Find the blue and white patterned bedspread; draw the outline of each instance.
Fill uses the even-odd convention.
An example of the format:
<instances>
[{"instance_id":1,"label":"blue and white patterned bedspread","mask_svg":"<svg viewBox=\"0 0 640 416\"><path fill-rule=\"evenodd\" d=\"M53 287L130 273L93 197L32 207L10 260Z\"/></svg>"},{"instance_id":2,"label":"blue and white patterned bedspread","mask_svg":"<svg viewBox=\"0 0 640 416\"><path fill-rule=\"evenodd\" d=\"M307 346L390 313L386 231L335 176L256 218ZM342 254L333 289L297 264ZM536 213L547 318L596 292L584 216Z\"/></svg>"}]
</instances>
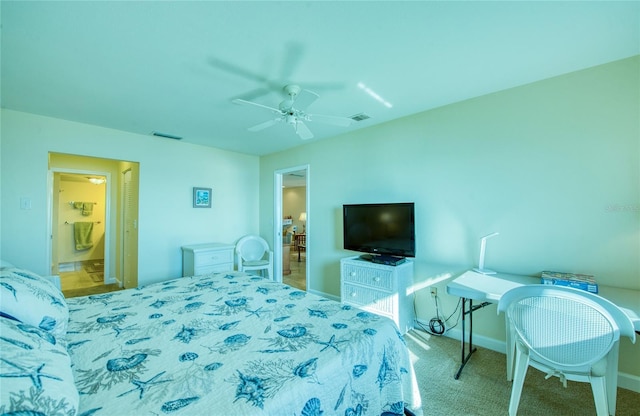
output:
<instances>
[{"instance_id":1,"label":"blue and white patterned bedspread","mask_svg":"<svg viewBox=\"0 0 640 416\"><path fill-rule=\"evenodd\" d=\"M80 395L80 415L160 415L164 414L205 415L389 415L402 414L405 406L417 414L422 414L412 366L404 341L391 320L262 278L235 272L177 279L145 287L107 294L69 299L70 321L67 337L73 372Z\"/></svg>"}]
</instances>

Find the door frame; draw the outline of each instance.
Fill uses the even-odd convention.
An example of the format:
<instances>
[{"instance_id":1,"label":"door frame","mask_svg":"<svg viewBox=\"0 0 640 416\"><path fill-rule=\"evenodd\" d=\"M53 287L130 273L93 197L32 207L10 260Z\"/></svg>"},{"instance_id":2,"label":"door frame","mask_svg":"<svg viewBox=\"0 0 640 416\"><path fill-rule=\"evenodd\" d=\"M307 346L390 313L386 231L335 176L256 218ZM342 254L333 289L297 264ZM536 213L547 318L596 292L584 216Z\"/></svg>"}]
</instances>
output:
<instances>
[{"instance_id":1,"label":"door frame","mask_svg":"<svg viewBox=\"0 0 640 416\"><path fill-rule=\"evenodd\" d=\"M49 264L49 273L53 273L52 249L53 239L53 225L54 181L54 173L66 173L70 174L102 176L106 177L105 196L105 225L104 258L104 284L115 283L117 279L111 276L111 248L110 244L111 234L111 214L110 210L111 200L111 172L80 169L59 168L57 167L48 169L48 176L47 180L48 194L47 209L48 213L47 238L47 264Z\"/></svg>"},{"instance_id":2,"label":"door frame","mask_svg":"<svg viewBox=\"0 0 640 416\"><path fill-rule=\"evenodd\" d=\"M305 186L305 203L307 219L305 229L309 231L311 226L310 197L311 193L310 182L310 164L275 170L274 175L274 235L273 239L274 243L274 277L276 281L282 282L283 278L282 240L283 240L282 230L283 224L283 194L282 190L283 182L283 176L288 173L304 170L306 171ZM311 243L308 238L306 241L306 255L305 270L306 282L305 286L307 291L309 290L310 265L311 261L310 250Z\"/></svg>"}]
</instances>

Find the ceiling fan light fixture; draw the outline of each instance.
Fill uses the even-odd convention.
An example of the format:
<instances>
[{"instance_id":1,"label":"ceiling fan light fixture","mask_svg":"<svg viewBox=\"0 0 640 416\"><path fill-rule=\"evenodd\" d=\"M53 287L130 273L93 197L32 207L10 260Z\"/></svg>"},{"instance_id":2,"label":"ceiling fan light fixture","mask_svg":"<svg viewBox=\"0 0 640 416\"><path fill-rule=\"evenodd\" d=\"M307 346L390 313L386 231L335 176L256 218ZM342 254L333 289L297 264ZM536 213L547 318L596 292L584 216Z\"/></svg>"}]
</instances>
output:
<instances>
[{"instance_id":1,"label":"ceiling fan light fixture","mask_svg":"<svg viewBox=\"0 0 640 416\"><path fill-rule=\"evenodd\" d=\"M107 181L106 180L105 178L101 178L89 177L88 179L92 184L99 185L103 184Z\"/></svg>"},{"instance_id":2,"label":"ceiling fan light fixture","mask_svg":"<svg viewBox=\"0 0 640 416\"><path fill-rule=\"evenodd\" d=\"M287 114L286 117L286 122L289 124L294 125L297 123L297 119L295 115L289 114Z\"/></svg>"}]
</instances>

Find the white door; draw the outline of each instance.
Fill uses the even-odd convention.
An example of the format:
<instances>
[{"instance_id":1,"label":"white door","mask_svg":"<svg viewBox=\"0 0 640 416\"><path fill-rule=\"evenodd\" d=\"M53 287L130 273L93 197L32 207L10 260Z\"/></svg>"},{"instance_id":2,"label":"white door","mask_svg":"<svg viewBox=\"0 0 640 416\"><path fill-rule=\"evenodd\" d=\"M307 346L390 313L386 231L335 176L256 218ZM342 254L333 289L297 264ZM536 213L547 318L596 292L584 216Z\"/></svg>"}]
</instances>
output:
<instances>
[{"instance_id":1,"label":"white door","mask_svg":"<svg viewBox=\"0 0 640 416\"><path fill-rule=\"evenodd\" d=\"M137 251L136 236L137 222L135 212L135 201L132 183L132 173L130 168L123 173L123 246L122 258L123 264L123 283L125 288L132 288L137 287Z\"/></svg>"}]
</instances>

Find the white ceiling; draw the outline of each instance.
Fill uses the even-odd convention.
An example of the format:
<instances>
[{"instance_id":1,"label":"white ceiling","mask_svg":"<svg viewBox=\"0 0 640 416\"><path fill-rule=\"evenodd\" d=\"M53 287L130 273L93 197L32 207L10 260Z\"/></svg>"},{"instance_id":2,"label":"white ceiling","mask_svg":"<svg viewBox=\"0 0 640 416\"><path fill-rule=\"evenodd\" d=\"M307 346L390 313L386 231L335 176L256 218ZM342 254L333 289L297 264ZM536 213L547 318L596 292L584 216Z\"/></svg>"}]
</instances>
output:
<instances>
[{"instance_id":1,"label":"white ceiling","mask_svg":"<svg viewBox=\"0 0 640 416\"><path fill-rule=\"evenodd\" d=\"M249 98L275 108L283 98L279 88L291 82L319 93L320 98L307 110L311 113L349 117L363 112L372 117L346 128L309 122L315 141L440 106L635 55L640 53L640 2L398 2L394 1L312 2L111 2L1 1L2 29L1 103L2 107L143 134L155 131L183 137L183 141L257 155L273 153L305 143L283 122L257 133L246 129L274 117L268 110L232 104L232 98ZM393 106L388 109L357 85L364 84Z\"/></svg>"}]
</instances>

